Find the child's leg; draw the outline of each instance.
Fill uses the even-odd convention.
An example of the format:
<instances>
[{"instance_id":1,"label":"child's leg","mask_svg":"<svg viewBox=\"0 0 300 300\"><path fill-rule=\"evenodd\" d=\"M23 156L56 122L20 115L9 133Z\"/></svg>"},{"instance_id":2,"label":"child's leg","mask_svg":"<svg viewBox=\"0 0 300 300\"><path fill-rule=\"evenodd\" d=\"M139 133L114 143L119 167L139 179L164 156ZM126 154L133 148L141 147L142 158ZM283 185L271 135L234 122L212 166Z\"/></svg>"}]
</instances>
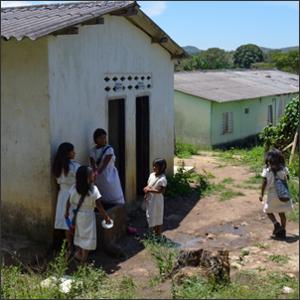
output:
<instances>
[{"instance_id":1,"label":"child's leg","mask_svg":"<svg viewBox=\"0 0 300 300\"><path fill-rule=\"evenodd\" d=\"M81 258L81 262L83 262L83 263L87 261L89 250L82 249L81 254L82 252Z\"/></svg>"},{"instance_id":2,"label":"child's leg","mask_svg":"<svg viewBox=\"0 0 300 300\"><path fill-rule=\"evenodd\" d=\"M286 217L284 211L283 213L279 213L279 216L281 221L281 225L284 230L286 227Z\"/></svg>"},{"instance_id":3,"label":"child's leg","mask_svg":"<svg viewBox=\"0 0 300 300\"><path fill-rule=\"evenodd\" d=\"M155 233L157 236L160 236L162 232L162 227L164 226L160 225L158 225L154 227Z\"/></svg>"},{"instance_id":4,"label":"child's leg","mask_svg":"<svg viewBox=\"0 0 300 300\"><path fill-rule=\"evenodd\" d=\"M277 223L277 221L275 215L272 213L267 213L268 218L272 221L273 224Z\"/></svg>"},{"instance_id":5,"label":"child's leg","mask_svg":"<svg viewBox=\"0 0 300 300\"><path fill-rule=\"evenodd\" d=\"M70 251L71 251L73 247L73 237L69 230L66 230L65 233L66 233L66 237L68 244L67 248L69 252Z\"/></svg>"},{"instance_id":6,"label":"child's leg","mask_svg":"<svg viewBox=\"0 0 300 300\"><path fill-rule=\"evenodd\" d=\"M279 222L277 220L274 214L272 213L268 213L267 215L272 222L274 226L273 234L275 234L275 235L282 229Z\"/></svg>"}]
</instances>

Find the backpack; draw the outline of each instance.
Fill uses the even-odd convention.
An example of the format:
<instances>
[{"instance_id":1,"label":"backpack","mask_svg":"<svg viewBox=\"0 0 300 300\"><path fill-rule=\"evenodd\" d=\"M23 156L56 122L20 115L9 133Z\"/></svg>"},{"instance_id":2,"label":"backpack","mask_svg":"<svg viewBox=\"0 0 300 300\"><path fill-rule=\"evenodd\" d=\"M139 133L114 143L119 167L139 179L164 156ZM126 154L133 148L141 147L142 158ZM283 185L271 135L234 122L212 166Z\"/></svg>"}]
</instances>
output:
<instances>
[{"instance_id":1,"label":"backpack","mask_svg":"<svg viewBox=\"0 0 300 300\"><path fill-rule=\"evenodd\" d=\"M274 183L277 194L279 200L283 202L287 202L291 199L288 187L287 181L279 178L278 176L277 178L277 173L273 171L274 177Z\"/></svg>"}]
</instances>

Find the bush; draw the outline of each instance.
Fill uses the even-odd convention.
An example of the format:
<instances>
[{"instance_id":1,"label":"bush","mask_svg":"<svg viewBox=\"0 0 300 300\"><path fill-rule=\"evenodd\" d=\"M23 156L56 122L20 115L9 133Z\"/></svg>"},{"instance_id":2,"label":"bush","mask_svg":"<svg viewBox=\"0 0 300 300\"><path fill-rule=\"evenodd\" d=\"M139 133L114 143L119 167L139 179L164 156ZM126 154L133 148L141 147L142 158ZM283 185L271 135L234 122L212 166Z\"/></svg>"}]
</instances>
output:
<instances>
[{"instance_id":1,"label":"bush","mask_svg":"<svg viewBox=\"0 0 300 300\"><path fill-rule=\"evenodd\" d=\"M179 158L188 158L192 155L194 155L198 154L198 148L195 146L194 145L180 142L176 142L175 151L175 155Z\"/></svg>"},{"instance_id":2,"label":"bush","mask_svg":"<svg viewBox=\"0 0 300 300\"><path fill-rule=\"evenodd\" d=\"M166 196L169 197L182 196L186 196L190 195L194 190L200 198L203 193L209 186L208 177L206 174L198 174L194 172L187 172L183 167L178 169L177 173L173 176L167 176L168 184L166 191ZM194 187L191 186L193 183Z\"/></svg>"}]
</instances>

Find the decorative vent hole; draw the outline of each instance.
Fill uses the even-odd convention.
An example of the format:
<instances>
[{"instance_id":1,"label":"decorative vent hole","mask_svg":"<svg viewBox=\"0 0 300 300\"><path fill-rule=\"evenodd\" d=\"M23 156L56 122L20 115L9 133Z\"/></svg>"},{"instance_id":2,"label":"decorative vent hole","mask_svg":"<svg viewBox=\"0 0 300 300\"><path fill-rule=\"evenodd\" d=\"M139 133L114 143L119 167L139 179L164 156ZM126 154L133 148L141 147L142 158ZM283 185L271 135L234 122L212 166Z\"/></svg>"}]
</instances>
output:
<instances>
[{"instance_id":1,"label":"decorative vent hole","mask_svg":"<svg viewBox=\"0 0 300 300\"><path fill-rule=\"evenodd\" d=\"M146 78L143 76L142 75L141 80L144 80Z\"/></svg>"},{"instance_id":2,"label":"decorative vent hole","mask_svg":"<svg viewBox=\"0 0 300 300\"><path fill-rule=\"evenodd\" d=\"M124 81L126 79L123 75L121 78L121 81Z\"/></svg>"},{"instance_id":3,"label":"decorative vent hole","mask_svg":"<svg viewBox=\"0 0 300 300\"><path fill-rule=\"evenodd\" d=\"M113 77L113 81L117 81L119 79L117 77Z\"/></svg>"},{"instance_id":4,"label":"decorative vent hole","mask_svg":"<svg viewBox=\"0 0 300 300\"><path fill-rule=\"evenodd\" d=\"M129 84L128 89L131 90L132 88L131 84L130 86Z\"/></svg>"},{"instance_id":5,"label":"decorative vent hole","mask_svg":"<svg viewBox=\"0 0 300 300\"><path fill-rule=\"evenodd\" d=\"M151 88L151 85L149 84L148 83L147 88Z\"/></svg>"},{"instance_id":6,"label":"decorative vent hole","mask_svg":"<svg viewBox=\"0 0 300 300\"><path fill-rule=\"evenodd\" d=\"M137 76L135 76L134 79L137 80L140 78Z\"/></svg>"},{"instance_id":7,"label":"decorative vent hole","mask_svg":"<svg viewBox=\"0 0 300 300\"><path fill-rule=\"evenodd\" d=\"M104 79L107 83L110 79L109 77L105 77Z\"/></svg>"},{"instance_id":8,"label":"decorative vent hole","mask_svg":"<svg viewBox=\"0 0 300 300\"><path fill-rule=\"evenodd\" d=\"M132 77L130 76L129 75L127 79L129 80L132 80Z\"/></svg>"},{"instance_id":9,"label":"decorative vent hole","mask_svg":"<svg viewBox=\"0 0 300 300\"><path fill-rule=\"evenodd\" d=\"M151 78L151 76L147 76L147 80L150 80Z\"/></svg>"},{"instance_id":10,"label":"decorative vent hole","mask_svg":"<svg viewBox=\"0 0 300 300\"><path fill-rule=\"evenodd\" d=\"M139 86L137 85L136 84L135 89L139 89Z\"/></svg>"},{"instance_id":11,"label":"decorative vent hole","mask_svg":"<svg viewBox=\"0 0 300 300\"><path fill-rule=\"evenodd\" d=\"M106 86L108 87L105 87L105 91L108 91L106 92L110 91L110 87Z\"/></svg>"}]
</instances>

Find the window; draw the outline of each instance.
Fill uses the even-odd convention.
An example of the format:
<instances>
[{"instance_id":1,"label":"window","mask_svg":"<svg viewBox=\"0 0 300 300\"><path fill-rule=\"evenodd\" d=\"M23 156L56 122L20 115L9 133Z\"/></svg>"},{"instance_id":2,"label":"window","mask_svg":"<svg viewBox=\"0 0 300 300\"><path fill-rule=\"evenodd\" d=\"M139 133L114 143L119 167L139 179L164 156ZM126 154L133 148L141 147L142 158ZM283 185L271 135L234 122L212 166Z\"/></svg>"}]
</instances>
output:
<instances>
[{"instance_id":1,"label":"window","mask_svg":"<svg viewBox=\"0 0 300 300\"><path fill-rule=\"evenodd\" d=\"M268 124L273 124L273 107L272 105L268 105Z\"/></svg>"},{"instance_id":2,"label":"window","mask_svg":"<svg viewBox=\"0 0 300 300\"><path fill-rule=\"evenodd\" d=\"M284 99L282 98L280 98L278 106L278 117L281 117L284 111Z\"/></svg>"},{"instance_id":3,"label":"window","mask_svg":"<svg viewBox=\"0 0 300 300\"><path fill-rule=\"evenodd\" d=\"M222 131L221 129L222 134L231 133L233 132L233 112L224 112L226 113L222 113Z\"/></svg>"},{"instance_id":4,"label":"window","mask_svg":"<svg viewBox=\"0 0 300 300\"><path fill-rule=\"evenodd\" d=\"M245 108L244 112L246 113L244 114L249 114L249 108Z\"/></svg>"}]
</instances>

